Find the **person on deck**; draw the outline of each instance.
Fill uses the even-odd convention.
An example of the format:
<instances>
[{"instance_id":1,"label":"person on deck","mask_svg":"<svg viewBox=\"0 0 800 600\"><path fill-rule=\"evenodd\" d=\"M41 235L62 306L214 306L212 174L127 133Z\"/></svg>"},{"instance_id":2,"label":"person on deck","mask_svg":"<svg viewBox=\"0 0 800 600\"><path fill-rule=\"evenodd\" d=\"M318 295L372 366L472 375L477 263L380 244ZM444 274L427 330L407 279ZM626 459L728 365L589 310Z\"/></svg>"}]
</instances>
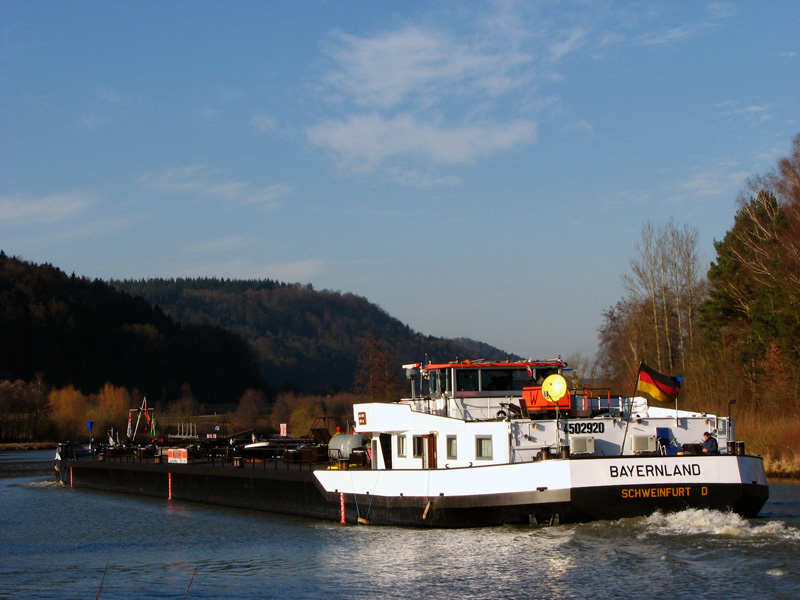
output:
<instances>
[{"instance_id":1,"label":"person on deck","mask_svg":"<svg viewBox=\"0 0 800 600\"><path fill-rule=\"evenodd\" d=\"M703 433L704 440L702 446L703 453L712 454L718 453L718 445L716 439L708 432Z\"/></svg>"}]
</instances>

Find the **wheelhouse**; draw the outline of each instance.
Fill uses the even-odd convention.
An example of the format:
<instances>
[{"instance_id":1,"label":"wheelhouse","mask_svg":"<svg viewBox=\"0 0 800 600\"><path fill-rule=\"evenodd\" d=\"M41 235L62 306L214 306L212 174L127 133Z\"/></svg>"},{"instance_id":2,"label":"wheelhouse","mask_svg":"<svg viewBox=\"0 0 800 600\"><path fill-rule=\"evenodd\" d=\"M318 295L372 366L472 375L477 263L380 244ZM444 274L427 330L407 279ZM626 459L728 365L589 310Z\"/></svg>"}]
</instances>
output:
<instances>
[{"instance_id":1,"label":"wheelhouse","mask_svg":"<svg viewBox=\"0 0 800 600\"><path fill-rule=\"evenodd\" d=\"M548 377L555 375L562 376L568 364L559 359L545 361L490 362L480 361L468 361L445 363L431 363L423 366L418 363L404 365L406 376L411 382L411 397L402 401L416 411L472 421L488 420L507 416L541 418L554 415L556 410L570 410L570 395L566 396L558 402L547 401L541 387Z\"/></svg>"},{"instance_id":2,"label":"wheelhouse","mask_svg":"<svg viewBox=\"0 0 800 600\"><path fill-rule=\"evenodd\" d=\"M454 363L419 365L405 365L407 374L413 381L421 373L420 395L434 397L506 396L511 395L520 395L524 388L538 386L551 374L562 374L567 363L558 360L545 362L518 362L492 363L467 361ZM417 393L412 387L412 397Z\"/></svg>"}]
</instances>

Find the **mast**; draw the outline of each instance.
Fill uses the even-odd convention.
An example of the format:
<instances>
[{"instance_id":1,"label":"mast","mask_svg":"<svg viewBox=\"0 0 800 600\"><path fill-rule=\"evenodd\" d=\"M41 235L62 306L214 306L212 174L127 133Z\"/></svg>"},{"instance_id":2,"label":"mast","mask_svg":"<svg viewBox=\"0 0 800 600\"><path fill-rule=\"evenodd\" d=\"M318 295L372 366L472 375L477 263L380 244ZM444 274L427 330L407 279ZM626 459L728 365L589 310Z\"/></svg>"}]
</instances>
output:
<instances>
[{"instance_id":1,"label":"mast","mask_svg":"<svg viewBox=\"0 0 800 600\"><path fill-rule=\"evenodd\" d=\"M132 440L135 440L140 422L142 414L143 412L145 415L145 420L149 423L151 420L150 411L154 411L154 408L147 408L147 400L144 396L142 404L139 409L130 409L129 412L137 412L137 418L136 423L133 434Z\"/></svg>"}]
</instances>

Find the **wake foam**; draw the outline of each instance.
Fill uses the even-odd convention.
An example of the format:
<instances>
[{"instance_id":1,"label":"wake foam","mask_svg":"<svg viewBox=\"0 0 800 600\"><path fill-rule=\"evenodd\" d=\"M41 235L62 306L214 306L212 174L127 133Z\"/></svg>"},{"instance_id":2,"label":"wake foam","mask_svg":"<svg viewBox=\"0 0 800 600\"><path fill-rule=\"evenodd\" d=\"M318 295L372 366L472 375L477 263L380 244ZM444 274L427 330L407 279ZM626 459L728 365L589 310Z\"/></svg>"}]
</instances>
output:
<instances>
[{"instance_id":1,"label":"wake foam","mask_svg":"<svg viewBox=\"0 0 800 600\"><path fill-rule=\"evenodd\" d=\"M785 539L800 539L800 530L789 526L779 521L772 521L758 525L754 525L736 513L719 511L708 509L689 509L676 513L665 513L657 512L645 519L644 525L648 533L655 533L661 535L719 535L746 538L767 537Z\"/></svg>"},{"instance_id":2,"label":"wake foam","mask_svg":"<svg viewBox=\"0 0 800 600\"><path fill-rule=\"evenodd\" d=\"M20 487L31 488L43 488L60 487L61 484L56 480L52 478L49 478L45 480L26 482L18 484Z\"/></svg>"}]
</instances>

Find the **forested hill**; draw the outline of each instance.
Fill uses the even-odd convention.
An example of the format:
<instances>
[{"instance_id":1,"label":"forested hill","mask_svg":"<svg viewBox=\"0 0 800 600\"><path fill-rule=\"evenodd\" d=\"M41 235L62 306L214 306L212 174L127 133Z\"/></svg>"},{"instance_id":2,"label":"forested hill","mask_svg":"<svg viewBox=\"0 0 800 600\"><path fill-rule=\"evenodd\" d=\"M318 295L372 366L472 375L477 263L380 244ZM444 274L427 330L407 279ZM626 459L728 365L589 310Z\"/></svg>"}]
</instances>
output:
<instances>
[{"instance_id":1,"label":"forested hill","mask_svg":"<svg viewBox=\"0 0 800 600\"><path fill-rule=\"evenodd\" d=\"M264 281L240 281L201 279L106 282L68 275L50 264L36 265L0 252L0 380L31 381L40 375L50 387L74 386L85 394L95 393L107 382L147 395L154 400L173 400L182 396L188 383L195 398L208 405L236 403L247 388L261 389L269 395L284 390L316 393L352 390L365 340L371 333L382 352L396 356L397 375L401 375L400 362L465 358L506 359L505 354L489 345L464 339L450 340L421 336L363 298L338 292L315 291L311 286Z\"/></svg>"},{"instance_id":2,"label":"forested hill","mask_svg":"<svg viewBox=\"0 0 800 600\"><path fill-rule=\"evenodd\" d=\"M252 351L242 339L228 331L208 325L182 325L141 299L116 290L102 281L67 275L51 264L35 265L6 255L0 250L0 380L30 381L39 375L51 387L73 386L85 393L95 393L107 382L137 390L155 400L180 397L182 385L188 384L198 399L207 404L236 403L246 388L264 388Z\"/></svg>"},{"instance_id":3,"label":"forested hill","mask_svg":"<svg viewBox=\"0 0 800 600\"><path fill-rule=\"evenodd\" d=\"M273 391L292 389L304 392L332 392L352 389L365 337L372 333L383 349L396 356L398 373L402 362L416 362L426 360L450 361L459 358L480 358L505 360L508 356L499 349L468 339L445 339L426 336L414 331L365 298L348 293L314 290L311 285L289 284L266 280L174 279L153 279L141 281L110 281L117 289L142 298L181 323L217 326L233 332L247 340L255 351L262 376Z\"/></svg>"}]
</instances>

